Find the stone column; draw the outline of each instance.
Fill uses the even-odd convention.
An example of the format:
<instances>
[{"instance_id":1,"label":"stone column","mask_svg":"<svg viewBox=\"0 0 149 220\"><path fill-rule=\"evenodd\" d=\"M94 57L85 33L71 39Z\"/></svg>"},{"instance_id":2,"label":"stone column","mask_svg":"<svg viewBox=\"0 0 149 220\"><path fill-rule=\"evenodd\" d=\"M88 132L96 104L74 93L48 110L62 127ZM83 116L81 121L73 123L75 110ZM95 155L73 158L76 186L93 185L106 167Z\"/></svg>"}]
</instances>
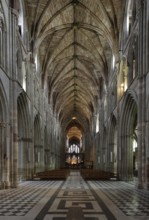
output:
<instances>
[{"instance_id":1,"label":"stone column","mask_svg":"<svg viewBox=\"0 0 149 220\"><path fill-rule=\"evenodd\" d=\"M149 158L147 158L146 170L147 174L147 185L146 183L147 186L148 191L149 189Z\"/></svg>"},{"instance_id":2,"label":"stone column","mask_svg":"<svg viewBox=\"0 0 149 220\"><path fill-rule=\"evenodd\" d=\"M149 87L148 89L149 81L149 63L148 59L149 55L149 25L148 27L149 21L149 1L147 0L146 1L146 11L147 9L146 16L146 21L147 25L146 30L146 36L147 36L146 38L146 106L147 104L146 109L146 123L145 128L146 126L145 130L146 134L145 132L145 137L146 141L145 139L146 153L146 187L149 191L149 103L147 103L148 102L149 92Z\"/></svg>"},{"instance_id":3,"label":"stone column","mask_svg":"<svg viewBox=\"0 0 149 220\"><path fill-rule=\"evenodd\" d=\"M127 177L128 181L132 181L133 179L133 155L132 144L130 144L130 141L132 143L132 137L129 135L127 139L128 148L127 151L127 159L128 157L127 162L127 167L128 165L127 170Z\"/></svg>"},{"instance_id":4,"label":"stone column","mask_svg":"<svg viewBox=\"0 0 149 220\"><path fill-rule=\"evenodd\" d=\"M145 179L145 128L144 119L145 115L144 108L144 89L144 77L139 77L139 102L138 104L140 107L138 111L138 188L143 188L143 182L145 181L144 177Z\"/></svg>"},{"instance_id":5,"label":"stone column","mask_svg":"<svg viewBox=\"0 0 149 220\"><path fill-rule=\"evenodd\" d=\"M4 139L5 134L5 130L6 124L2 122L0 122L0 188L5 188L4 175L5 171L4 160L5 151L4 153L4 143L5 145L4 141L5 137Z\"/></svg>"},{"instance_id":6,"label":"stone column","mask_svg":"<svg viewBox=\"0 0 149 220\"><path fill-rule=\"evenodd\" d=\"M24 150L23 152L24 146L23 140L20 139L18 145L19 145L18 156L19 157L18 160L18 181L22 180L24 175L24 171L23 168L24 170L23 164L24 160L23 155L24 157Z\"/></svg>"},{"instance_id":7,"label":"stone column","mask_svg":"<svg viewBox=\"0 0 149 220\"><path fill-rule=\"evenodd\" d=\"M11 81L10 84L10 109L10 117L11 129L10 133L11 137L10 157L10 176L11 186L13 187L17 187L18 185L18 128L17 105L17 87L18 85L16 81L16 42L17 36L16 38L17 30L18 21L17 23L18 15L18 11L12 8L10 10L10 37L11 35L10 42L10 46L9 50L10 50L9 64Z\"/></svg>"},{"instance_id":8,"label":"stone column","mask_svg":"<svg viewBox=\"0 0 149 220\"><path fill-rule=\"evenodd\" d=\"M146 29L148 25L146 21L146 12L147 8L146 1L142 1L141 6L142 6L140 14L139 27L139 53L138 72L139 72L138 77L138 107L139 105L138 112L138 188L142 188L144 187L145 177L145 110L146 90L145 92L146 80L146 37L147 39L146 33Z\"/></svg>"},{"instance_id":9,"label":"stone column","mask_svg":"<svg viewBox=\"0 0 149 220\"><path fill-rule=\"evenodd\" d=\"M14 110L12 113L13 126L12 127L12 140L11 157L11 161L12 159L11 163L12 167L11 165L11 186L13 187L17 187L18 185L18 137L17 133L18 135L17 122L17 111Z\"/></svg>"}]
</instances>

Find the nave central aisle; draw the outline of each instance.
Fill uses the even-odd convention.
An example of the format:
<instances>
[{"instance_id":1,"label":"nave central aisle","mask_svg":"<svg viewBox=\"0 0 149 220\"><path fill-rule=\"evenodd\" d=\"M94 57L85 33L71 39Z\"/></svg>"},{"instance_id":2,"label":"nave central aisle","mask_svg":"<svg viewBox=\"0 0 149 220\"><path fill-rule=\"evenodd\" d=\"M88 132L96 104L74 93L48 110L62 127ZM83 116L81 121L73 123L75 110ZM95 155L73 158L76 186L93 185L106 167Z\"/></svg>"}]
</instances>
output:
<instances>
[{"instance_id":1,"label":"nave central aisle","mask_svg":"<svg viewBox=\"0 0 149 220\"><path fill-rule=\"evenodd\" d=\"M66 181L27 181L20 184L19 188L16 189L0 190L0 220L84 220L132 220L136 219L141 220L149 220L149 192L145 190L139 190L135 188L133 184L119 181L84 181L79 171L72 171Z\"/></svg>"}]
</instances>

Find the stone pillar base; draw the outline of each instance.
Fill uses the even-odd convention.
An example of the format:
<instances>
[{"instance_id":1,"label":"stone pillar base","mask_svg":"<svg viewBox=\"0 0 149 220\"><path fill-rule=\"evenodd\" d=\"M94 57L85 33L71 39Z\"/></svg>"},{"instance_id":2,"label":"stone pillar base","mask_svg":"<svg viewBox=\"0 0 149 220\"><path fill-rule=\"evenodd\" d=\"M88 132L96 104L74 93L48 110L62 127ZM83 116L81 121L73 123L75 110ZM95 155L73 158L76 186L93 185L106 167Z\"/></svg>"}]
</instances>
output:
<instances>
[{"instance_id":1,"label":"stone pillar base","mask_svg":"<svg viewBox=\"0 0 149 220\"><path fill-rule=\"evenodd\" d=\"M10 183L7 181L1 181L0 184L0 189L6 189L10 188Z\"/></svg>"},{"instance_id":2,"label":"stone pillar base","mask_svg":"<svg viewBox=\"0 0 149 220\"><path fill-rule=\"evenodd\" d=\"M12 183L11 188L18 188L18 184L13 184Z\"/></svg>"}]
</instances>

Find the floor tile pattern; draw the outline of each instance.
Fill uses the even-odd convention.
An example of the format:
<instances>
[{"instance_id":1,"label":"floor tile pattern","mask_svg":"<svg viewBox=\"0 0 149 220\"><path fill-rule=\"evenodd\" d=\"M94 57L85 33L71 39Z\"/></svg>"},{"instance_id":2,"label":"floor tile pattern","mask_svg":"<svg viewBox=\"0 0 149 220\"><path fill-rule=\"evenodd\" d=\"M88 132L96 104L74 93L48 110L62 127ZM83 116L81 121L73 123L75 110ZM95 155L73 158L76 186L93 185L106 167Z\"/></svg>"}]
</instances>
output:
<instances>
[{"instance_id":1,"label":"floor tile pattern","mask_svg":"<svg viewBox=\"0 0 149 220\"><path fill-rule=\"evenodd\" d=\"M0 220L100 220L149 220L149 191L136 189L136 185L120 181L84 181L79 172L75 171L72 171L66 181L27 181L20 184L18 189L0 190Z\"/></svg>"},{"instance_id":2,"label":"floor tile pattern","mask_svg":"<svg viewBox=\"0 0 149 220\"><path fill-rule=\"evenodd\" d=\"M98 188L103 191L105 195L111 199L114 204L119 207L119 209L123 211L127 216L148 216L146 219L149 219L149 196L149 191L140 189L136 189L134 185L125 182L117 181L94 181L94 182Z\"/></svg>"},{"instance_id":3,"label":"floor tile pattern","mask_svg":"<svg viewBox=\"0 0 149 220\"><path fill-rule=\"evenodd\" d=\"M14 189L0 190L0 216L23 216L31 210L40 200L47 192L48 191L52 188L55 183L55 181L50 181L52 182L46 181L41 182L39 181L28 181L20 184L19 188Z\"/></svg>"},{"instance_id":4,"label":"floor tile pattern","mask_svg":"<svg viewBox=\"0 0 149 220\"><path fill-rule=\"evenodd\" d=\"M47 210L44 210L46 212L44 217L43 212L43 210L40 212L36 219L37 220L42 220L40 219L49 220L83 220L81 219L88 220L117 220L114 216L104 204L95 194L86 182L81 177L79 172L71 172L71 174L61 188L57 193L57 195L55 195L55 199L51 202L49 200L49 205L47 206Z\"/></svg>"}]
</instances>

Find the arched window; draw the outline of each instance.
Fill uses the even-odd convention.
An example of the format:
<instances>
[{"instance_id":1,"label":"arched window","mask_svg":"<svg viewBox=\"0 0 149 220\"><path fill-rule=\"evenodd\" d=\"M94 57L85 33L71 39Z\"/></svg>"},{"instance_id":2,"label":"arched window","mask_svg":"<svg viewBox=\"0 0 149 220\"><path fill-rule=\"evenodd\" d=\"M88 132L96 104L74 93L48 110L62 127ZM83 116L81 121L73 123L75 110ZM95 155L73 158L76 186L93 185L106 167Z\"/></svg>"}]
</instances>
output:
<instances>
[{"instance_id":1,"label":"arched window","mask_svg":"<svg viewBox=\"0 0 149 220\"><path fill-rule=\"evenodd\" d=\"M118 99L120 99L123 95L126 90L127 90L128 86L128 66L127 59L124 55L123 57L120 64L120 69L118 79Z\"/></svg>"},{"instance_id":2,"label":"arched window","mask_svg":"<svg viewBox=\"0 0 149 220\"><path fill-rule=\"evenodd\" d=\"M136 19L136 12L137 8L136 6L137 2L136 4L137 1L132 0L128 0L126 5L125 12L124 22L123 31L123 43L125 44L132 30L132 28Z\"/></svg>"},{"instance_id":3,"label":"arched window","mask_svg":"<svg viewBox=\"0 0 149 220\"><path fill-rule=\"evenodd\" d=\"M38 57L36 53L35 57L35 61L36 73L38 70Z\"/></svg>"},{"instance_id":4,"label":"arched window","mask_svg":"<svg viewBox=\"0 0 149 220\"><path fill-rule=\"evenodd\" d=\"M2 11L2 7L0 4L0 66L4 69L6 69L6 51L7 51L6 47L7 43L6 45L6 38L7 40L6 35L6 27L5 23L4 14L2 13L3 9Z\"/></svg>"},{"instance_id":5,"label":"arched window","mask_svg":"<svg viewBox=\"0 0 149 220\"><path fill-rule=\"evenodd\" d=\"M23 11L23 7L24 9L22 1L19 0L16 4L16 8L18 11L18 26L19 32L21 37L23 37L24 31L24 16L25 18Z\"/></svg>"},{"instance_id":6,"label":"arched window","mask_svg":"<svg viewBox=\"0 0 149 220\"><path fill-rule=\"evenodd\" d=\"M99 112L96 117L96 133L100 132L99 131Z\"/></svg>"},{"instance_id":7,"label":"arched window","mask_svg":"<svg viewBox=\"0 0 149 220\"><path fill-rule=\"evenodd\" d=\"M138 72L137 74L138 64L138 41L137 36L134 36L131 41L128 51L128 56L129 64L128 68L129 66L128 71L128 86L130 85L137 76Z\"/></svg>"},{"instance_id":8,"label":"arched window","mask_svg":"<svg viewBox=\"0 0 149 220\"><path fill-rule=\"evenodd\" d=\"M19 30L20 35L23 36L23 25L24 27L23 22L23 14L22 10L20 10L18 18L18 22Z\"/></svg>"},{"instance_id":9,"label":"arched window","mask_svg":"<svg viewBox=\"0 0 149 220\"><path fill-rule=\"evenodd\" d=\"M132 27L136 17L136 5L135 1L131 0L129 0L127 10L127 34L129 35L131 31Z\"/></svg>"}]
</instances>

